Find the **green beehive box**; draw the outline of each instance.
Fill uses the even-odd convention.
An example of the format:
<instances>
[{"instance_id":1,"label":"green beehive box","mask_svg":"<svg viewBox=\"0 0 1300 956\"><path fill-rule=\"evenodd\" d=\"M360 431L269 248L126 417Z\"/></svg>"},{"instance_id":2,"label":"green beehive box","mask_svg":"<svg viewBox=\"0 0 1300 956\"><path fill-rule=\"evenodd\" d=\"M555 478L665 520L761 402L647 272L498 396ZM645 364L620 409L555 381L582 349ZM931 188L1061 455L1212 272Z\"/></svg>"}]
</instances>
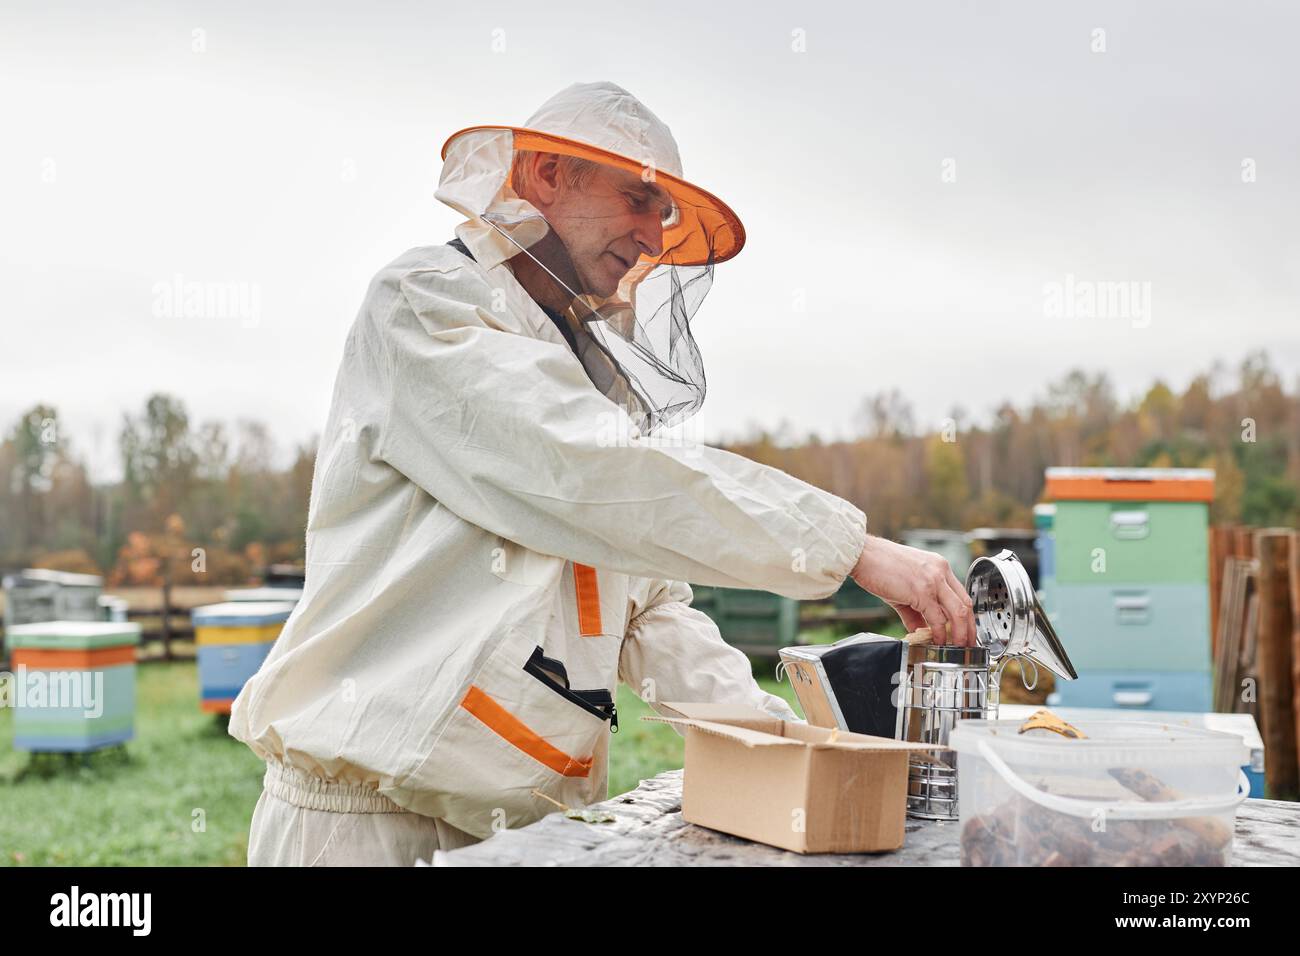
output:
<instances>
[{"instance_id":1,"label":"green beehive box","mask_svg":"<svg viewBox=\"0 0 1300 956\"><path fill-rule=\"evenodd\" d=\"M1197 469L1140 469L1048 468L1044 494L1057 504L1052 528L1055 581L1059 584L1206 584L1208 580L1208 520L1214 480L1213 471Z\"/></svg>"},{"instance_id":2,"label":"green beehive box","mask_svg":"<svg viewBox=\"0 0 1300 956\"><path fill-rule=\"evenodd\" d=\"M1204 584L1208 581L1208 505L1198 502L1147 502L1059 501L1054 530L1056 579L1058 583L1173 583Z\"/></svg>"}]
</instances>

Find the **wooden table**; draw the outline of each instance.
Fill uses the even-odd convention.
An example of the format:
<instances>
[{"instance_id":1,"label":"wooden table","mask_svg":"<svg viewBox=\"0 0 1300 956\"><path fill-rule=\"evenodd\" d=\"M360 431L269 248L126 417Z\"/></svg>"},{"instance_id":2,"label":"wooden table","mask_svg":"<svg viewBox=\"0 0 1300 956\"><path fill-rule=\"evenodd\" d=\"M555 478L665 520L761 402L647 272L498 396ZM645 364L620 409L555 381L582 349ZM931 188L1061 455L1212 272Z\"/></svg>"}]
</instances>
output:
<instances>
[{"instance_id":1,"label":"wooden table","mask_svg":"<svg viewBox=\"0 0 1300 956\"><path fill-rule=\"evenodd\" d=\"M437 851L434 866L576 865L661 866L958 866L959 823L907 820L905 847L895 852L872 854L796 854L686 823L680 815L682 770L674 770L643 781L637 789L589 808L615 816L614 822L590 823L573 820L558 812L522 829L504 830L476 845L452 851ZM1300 804L1247 798L1238 812L1232 866L1300 866Z\"/></svg>"}]
</instances>

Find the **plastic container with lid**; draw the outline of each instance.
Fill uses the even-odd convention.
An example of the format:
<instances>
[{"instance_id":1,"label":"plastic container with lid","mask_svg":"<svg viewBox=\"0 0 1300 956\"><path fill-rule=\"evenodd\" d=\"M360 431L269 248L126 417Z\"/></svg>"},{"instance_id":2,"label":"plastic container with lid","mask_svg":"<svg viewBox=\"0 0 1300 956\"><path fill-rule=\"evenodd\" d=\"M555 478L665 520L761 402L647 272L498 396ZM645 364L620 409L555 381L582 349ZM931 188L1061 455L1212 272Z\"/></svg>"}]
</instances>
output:
<instances>
[{"instance_id":1,"label":"plastic container with lid","mask_svg":"<svg viewBox=\"0 0 1300 956\"><path fill-rule=\"evenodd\" d=\"M950 744L958 754L961 860L963 865L1210 866L1230 863L1236 810L1250 789L1241 767L1250 757L1240 736L1178 725L1107 720L1077 722L1086 739L1072 739L1042 729L1020 734L1021 720L969 720L960 722L950 734Z\"/></svg>"}]
</instances>

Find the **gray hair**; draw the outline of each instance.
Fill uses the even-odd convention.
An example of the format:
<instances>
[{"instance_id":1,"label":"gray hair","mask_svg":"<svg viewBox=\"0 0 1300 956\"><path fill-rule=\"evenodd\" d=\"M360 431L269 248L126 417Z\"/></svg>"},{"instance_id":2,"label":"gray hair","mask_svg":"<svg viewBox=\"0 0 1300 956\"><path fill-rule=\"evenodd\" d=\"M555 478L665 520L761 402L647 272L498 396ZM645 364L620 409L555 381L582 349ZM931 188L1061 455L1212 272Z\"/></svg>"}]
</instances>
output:
<instances>
[{"instance_id":1,"label":"gray hair","mask_svg":"<svg viewBox=\"0 0 1300 956\"><path fill-rule=\"evenodd\" d=\"M595 172L599 164L592 160L556 153L559 178L569 186L576 188L585 185ZM527 164L537 151L516 151L512 161L511 182L514 192L521 197L530 186L530 172Z\"/></svg>"}]
</instances>

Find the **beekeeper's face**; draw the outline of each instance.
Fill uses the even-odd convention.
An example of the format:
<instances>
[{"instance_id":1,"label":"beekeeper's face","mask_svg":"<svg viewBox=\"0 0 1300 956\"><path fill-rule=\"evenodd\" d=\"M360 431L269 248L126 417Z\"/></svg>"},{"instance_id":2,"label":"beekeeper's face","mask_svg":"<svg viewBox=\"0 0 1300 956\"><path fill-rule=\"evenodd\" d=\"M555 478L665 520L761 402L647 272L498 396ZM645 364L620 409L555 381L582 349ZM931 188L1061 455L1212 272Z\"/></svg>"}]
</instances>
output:
<instances>
[{"instance_id":1,"label":"beekeeper's face","mask_svg":"<svg viewBox=\"0 0 1300 956\"><path fill-rule=\"evenodd\" d=\"M556 154L537 154L522 194L540 210L566 247L584 289L578 291L606 297L616 292L620 281L642 255L657 257L662 253L663 226L673 210L670 199L661 188L634 173L601 164L574 167Z\"/></svg>"}]
</instances>

